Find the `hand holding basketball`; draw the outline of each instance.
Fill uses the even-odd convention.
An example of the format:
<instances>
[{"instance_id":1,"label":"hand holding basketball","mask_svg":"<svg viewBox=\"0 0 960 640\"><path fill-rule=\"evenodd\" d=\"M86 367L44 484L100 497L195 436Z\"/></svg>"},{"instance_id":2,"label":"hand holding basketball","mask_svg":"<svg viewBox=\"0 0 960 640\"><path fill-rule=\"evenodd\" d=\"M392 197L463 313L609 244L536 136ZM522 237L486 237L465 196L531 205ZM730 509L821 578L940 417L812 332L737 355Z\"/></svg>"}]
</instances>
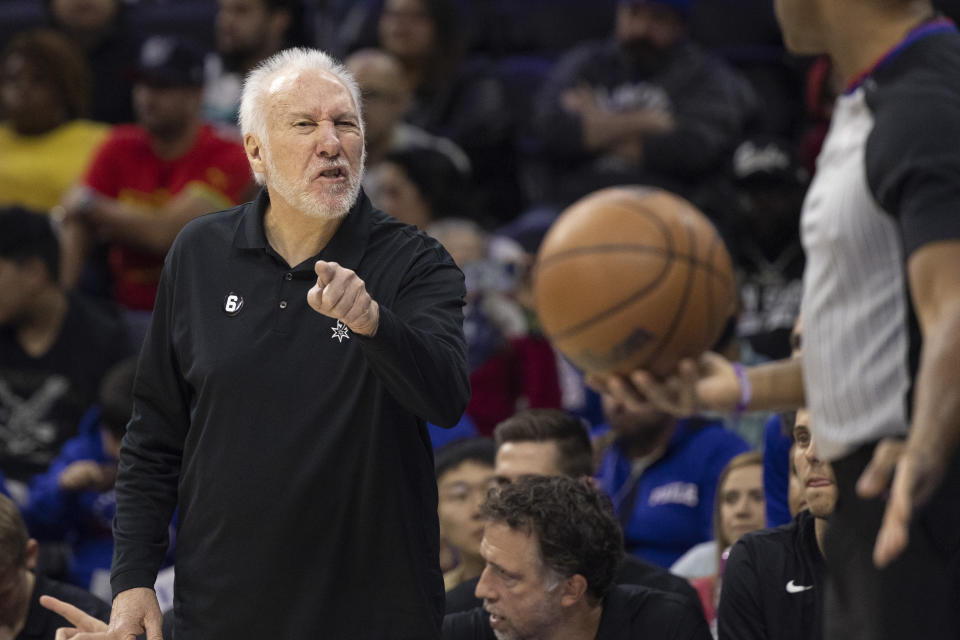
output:
<instances>
[{"instance_id":1,"label":"hand holding basketball","mask_svg":"<svg viewBox=\"0 0 960 640\"><path fill-rule=\"evenodd\" d=\"M580 368L591 374L626 374L641 368L661 378L674 373L681 358L695 358L716 344L736 311L736 291L729 254L711 222L688 202L672 194L656 189L616 187L597 191L572 204L554 223L540 247L534 272L534 302L540 323L551 342Z\"/></svg>"},{"instance_id":2,"label":"hand holding basketball","mask_svg":"<svg viewBox=\"0 0 960 640\"><path fill-rule=\"evenodd\" d=\"M608 394L621 403L629 410L640 411L649 402L662 411L678 417L690 416L703 411L727 412L733 410L739 401L741 392L739 380L731 363L722 356L712 352L705 352L697 360L685 359L680 362L675 373L661 380L644 370L637 370L625 375L608 375L588 374L587 383L599 392Z\"/></svg>"}]
</instances>

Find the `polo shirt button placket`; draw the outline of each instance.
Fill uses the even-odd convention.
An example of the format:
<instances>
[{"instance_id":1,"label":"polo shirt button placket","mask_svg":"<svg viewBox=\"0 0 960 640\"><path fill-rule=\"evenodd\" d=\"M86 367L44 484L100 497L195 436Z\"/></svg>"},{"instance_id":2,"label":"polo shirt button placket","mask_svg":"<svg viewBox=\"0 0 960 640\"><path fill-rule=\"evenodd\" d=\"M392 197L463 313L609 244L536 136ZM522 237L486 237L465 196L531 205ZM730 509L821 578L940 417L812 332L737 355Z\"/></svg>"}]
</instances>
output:
<instances>
[{"instance_id":1,"label":"polo shirt button placket","mask_svg":"<svg viewBox=\"0 0 960 640\"><path fill-rule=\"evenodd\" d=\"M280 309L286 309L287 307L287 302L286 300L282 300L279 305L280 307Z\"/></svg>"}]
</instances>

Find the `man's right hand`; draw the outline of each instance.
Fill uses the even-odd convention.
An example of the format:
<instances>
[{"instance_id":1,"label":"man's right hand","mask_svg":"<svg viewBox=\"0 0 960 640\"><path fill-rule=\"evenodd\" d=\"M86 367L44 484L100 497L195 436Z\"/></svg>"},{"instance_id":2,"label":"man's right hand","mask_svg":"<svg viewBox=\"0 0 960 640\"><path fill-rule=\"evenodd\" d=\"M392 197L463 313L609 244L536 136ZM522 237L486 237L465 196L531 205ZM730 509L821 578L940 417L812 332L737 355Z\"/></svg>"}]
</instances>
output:
<instances>
[{"instance_id":1,"label":"man's right hand","mask_svg":"<svg viewBox=\"0 0 960 640\"><path fill-rule=\"evenodd\" d=\"M707 352L695 361L688 359L680 362L675 374L660 381L647 371L637 370L626 376L589 374L586 380L587 384L602 393L608 394L632 411L641 411L651 403L660 410L678 417L686 417L702 411L728 412L735 409L741 397L741 386L732 363L719 354Z\"/></svg>"}]
</instances>

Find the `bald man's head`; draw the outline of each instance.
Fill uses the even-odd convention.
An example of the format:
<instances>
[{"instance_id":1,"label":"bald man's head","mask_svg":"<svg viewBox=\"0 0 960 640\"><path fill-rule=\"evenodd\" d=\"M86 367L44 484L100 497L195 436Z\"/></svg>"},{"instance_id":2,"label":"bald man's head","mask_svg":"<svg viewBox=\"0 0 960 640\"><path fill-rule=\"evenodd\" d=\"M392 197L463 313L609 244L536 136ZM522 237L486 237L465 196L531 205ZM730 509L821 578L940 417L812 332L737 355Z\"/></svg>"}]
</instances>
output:
<instances>
[{"instance_id":1,"label":"bald man's head","mask_svg":"<svg viewBox=\"0 0 960 640\"><path fill-rule=\"evenodd\" d=\"M379 49L361 49L349 56L345 61L345 66L353 75L360 86L363 99L368 147L384 146L388 144L394 128L402 119L410 105L411 91L401 64L391 55Z\"/></svg>"}]
</instances>

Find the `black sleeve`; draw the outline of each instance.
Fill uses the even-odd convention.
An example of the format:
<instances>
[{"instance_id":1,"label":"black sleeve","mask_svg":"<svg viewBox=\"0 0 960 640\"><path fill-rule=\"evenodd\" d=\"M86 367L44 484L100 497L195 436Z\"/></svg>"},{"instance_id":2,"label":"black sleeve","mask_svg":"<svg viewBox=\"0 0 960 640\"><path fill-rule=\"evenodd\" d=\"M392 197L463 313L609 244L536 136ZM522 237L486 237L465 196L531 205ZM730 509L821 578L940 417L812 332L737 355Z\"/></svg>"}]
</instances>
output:
<instances>
[{"instance_id":1,"label":"black sleeve","mask_svg":"<svg viewBox=\"0 0 960 640\"><path fill-rule=\"evenodd\" d=\"M442 628L442 640L496 640L496 637L486 620L486 613L481 607L469 611L449 614L444 617Z\"/></svg>"},{"instance_id":2,"label":"black sleeve","mask_svg":"<svg viewBox=\"0 0 960 640\"><path fill-rule=\"evenodd\" d=\"M675 575L657 566L646 562L636 557L627 555L616 576L616 583L623 585L638 585L680 595L704 617L702 605L698 593L688 580ZM450 594L457 590L455 589L448 593L448 607Z\"/></svg>"},{"instance_id":3,"label":"black sleeve","mask_svg":"<svg viewBox=\"0 0 960 640\"><path fill-rule=\"evenodd\" d=\"M662 627L665 632L656 636L667 640L713 640L709 626L702 612L702 606L696 606L678 594L674 593L660 593L659 599L658 615L666 618L667 624Z\"/></svg>"},{"instance_id":4,"label":"black sleeve","mask_svg":"<svg viewBox=\"0 0 960 640\"><path fill-rule=\"evenodd\" d=\"M707 622L702 615L698 617L690 616L678 633L673 636L676 640L714 640Z\"/></svg>"},{"instance_id":5,"label":"black sleeve","mask_svg":"<svg viewBox=\"0 0 960 640\"><path fill-rule=\"evenodd\" d=\"M446 613L451 614L470 610L482 606L482 601L475 596L475 590L479 581L478 577L466 581L446 592Z\"/></svg>"},{"instance_id":6,"label":"black sleeve","mask_svg":"<svg viewBox=\"0 0 960 640\"><path fill-rule=\"evenodd\" d=\"M162 273L151 324L142 349L134 385L132 414L121 447L116 488L116 513L113 526L114 552L111 574L111 586L114 594L135 587L152 588L168 547L168 527L177 502L177 486L185 438L189 426L188 392L182 378L172 342L172 330L176 248L173 248Z\"/></svg>"},{"instance_id":7,"label":"black sleeve","mask_svg":"<svg viewBox=\"0 0 960 640\"><path fill-rule=\"evenodd\" d=\"M901 90L879 98L874 129L867 143L866 157L868 182L875 198L882 208L899 220L907 256L927 243L960 238L960 144L960 97L954 87L925 87L916 91Z\"/></svg>"},{"instance_id":8,"label":"black sleeve","mask_svg":"<svg viewBox=\"0 0 960 640\"><path fill-rule=\"evenodd\" d=\"M391 308L380 307L379 327L374 337L357 336L371 367L395 399L411 412L438 426L449 428L455 426L463 414L470 394L462 311L465 295L464 276L444 250L438 248L422 253L407 275Z\"/></svg>"},{"instance_id":9,"label":"black sleeve","mask_svg":"<svg viewBox=\"0 0 960 640\"><path fill-rule=\"evenodd\" d=\"M764 640L768 637L760 595L760 586L754 561L752 555L744 542L740 541L732 548L724 571L721 594L717 617L718 636L719 640Z\"/></svg>"}]
</instances>

